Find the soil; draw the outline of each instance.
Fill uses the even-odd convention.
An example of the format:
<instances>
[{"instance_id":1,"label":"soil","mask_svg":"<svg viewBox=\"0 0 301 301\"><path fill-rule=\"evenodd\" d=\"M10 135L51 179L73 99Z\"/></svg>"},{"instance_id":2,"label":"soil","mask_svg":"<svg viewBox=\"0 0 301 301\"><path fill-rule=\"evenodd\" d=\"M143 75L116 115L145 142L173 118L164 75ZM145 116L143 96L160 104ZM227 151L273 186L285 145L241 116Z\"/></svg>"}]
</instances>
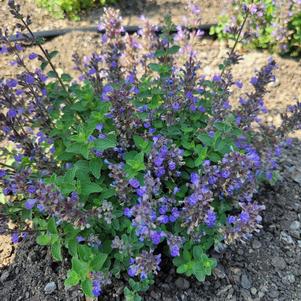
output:
<instances>
[{"instance_id":1,"label":"soil","mask_svg":"<svg viewBox=\"0 0 301 301\"><path fill-rule=\"evenodd\" d=\"M172 270L161 273L157 281L144 297L145 301L158 300L170 301L233 300L261 300L296 301L301 300L301 225L301 140L295 139L292 148L285 151L282 156L281 170L282 178L275 187L263 187L257 199L267 206L264 216L262 232L255 235L254 239L244 245L232 246L221 254L215 253L211 255L218 258L220 263L212 275L203 283L198 283L192 279L180 277ZM0 220L0 300L7 301L28 300L32 301L57 300L67 301L84 299L77 288L69 291L65 290L63 284L68 266L68 261L60 265L52 261L47 249L36 245L34 235L16 245L12 244L4 226L5 221ZM301 70L299 61L284 58L274 55L279 67L276 73L277 80L271 87L265 103L272 114L269 121L279 123L276 113L295 101L301 94ZM99 35L91 33L70 33L47 42L45 48L60 51L60 57L56 58L55 62L59 69L75 75L71 58L74 49L78 49L80 55L87 55L101 46ZM151 18L154 23L159 23L161 17L165 12L172 11L175 21L180 21L184 1L165 0L149 1L120 1L119 7L125 16L125 24L139 24L139 17L142 13ZM82 14L79 23L68 20L55 20L45 10L34 7L34 0L19 0L24 9L33 14L34 30L95 25L102 12L102 8L94 8ZM202 63L202 72L206 75L211 76L218 71L218 65L229 49L225 43L206 39L201 39L198 46L200 59ZM270 54L266 52L254 52L244 53L244 61L234 69L235 78L247 83L255 71L268 61ZM202 1L204 23L214 23L228 1ZM9 57L0 56L0 78L14 76L15 72L9 64ZM5 3L0 1L0 26L11 26L13 21L8 12ZM106 300L122 300L121 296L115 298L122 290L123 283L116 282L107 295ZM45 285L52 286L55 282L55 288L51 294L45 294ZM27 54L37 50L32 47L25 50ZM8 224L8 228L14 228L13 224Z\"/></svg>"},{"instance_id":2,"label":"soil","mask_svg":"<svg viewBox=\"0 0 301 301\"><path fill-rule=\"evenodd\" d=\"M120 9L124 18L124 25L137 25L141 24L140 17L142 15L153 20L154 22L159 24L163 17L167 14L171 14L175 23L177 24L181 23L186 0L119 0L113 7ZM66 19L57 19L50 15L48 11L35 5L35 0L17 0L16 2L21 5L24 15L31 14L33 22L32 28L37 31L46 30L69 27L82 27L94 25L99 21L99 17L103 14L103 7L95 6L80 13L80 20L76 22ZM201 0L196 0L195 3L199 4L202 9L202 24L209 24L216 23L219 15L226 12L230 2L225 0L223 1L213 0L209 1ZM8 21L10 18L10 14L6 4L6 0L0 0L0 12L1 18L0 23L4 22L6 27L7 26L13 27L14 22Z\"/></svg>"}]
</instances>

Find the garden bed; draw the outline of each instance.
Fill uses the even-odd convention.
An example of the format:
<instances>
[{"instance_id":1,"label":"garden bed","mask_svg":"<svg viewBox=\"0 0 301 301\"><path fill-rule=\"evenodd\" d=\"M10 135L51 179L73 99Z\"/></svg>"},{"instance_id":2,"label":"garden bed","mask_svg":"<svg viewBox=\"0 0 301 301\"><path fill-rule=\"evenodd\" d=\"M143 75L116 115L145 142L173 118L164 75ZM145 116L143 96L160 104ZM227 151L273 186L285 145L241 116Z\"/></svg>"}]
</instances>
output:
<instances>
[{"instance_id":1,"label":"garden bed","mask_svg":"<svg viewBox=\"0 0 301 301\"><path fill-rule=\"evenodd\" d=\"M267 207L263 217L263 229L253 240L238 248L228 249L220 254L211 254L220 259L220 263L212 276L202 283L176 275L174 270L163 270L155 284L144 297L145 300L221 300L285 300L296 301L301 299L301 239L300 235L301 209L301 142L295 138L292 149L287 149L282 155L282 180L274 187L263 187L257 198ZM11 243L10 236L0 229L0 300L8 301L27 300L36 301L41 300L83 300L80 290L65 291L63 284L68 264L60 265L53 263L47 249L36 245L33 235L16 246ZM266 102L268 109L276 113L295 101L301 93L301 73L300 62L275 56L279 67L276 73L277 81L270 86L270 92L267 96ZM47 42L44 47L51 50L58 49L61 57L56 58L55 62L61 62L58 66L60 70L67 70L70 74L75 75L71 58L74 49L79 49L81 55L90 53L100 46L99 35L91 33L70 33ZM44 30L61 27L94 25L102 9L89 10L78 23L64 20L57 21L46 15L44 10L33 10L33 1L28 1L24 7L29 12L34 11L34 29ZM212 76L218 71L218 65L228 49L224 43L204 39L199 41L200 59L203 63L202 70L205 75ZM265 64L270 54L266 52L250 52L244 54L244 63L236 66L234 73L238 79L247 82L252 76L254 69L259 68ZM158 16L168 11L181 13L183 2L169 1L139 2L138 9L147 11L154 23L159 23ZM204 23L211 23L221 11L221 2L212 1L212 6L204 9ZM127 15L125 24L139 24L137 8L133 5L122 10ZM0 77L7 77L15 75L7 57L0 56L0 66L7 66L0 69ZM107 300L113 300L114 295L118 301L124 285L121 280L109 288ZM269 121L277 123L278 119L274 114ZM25 50L28 54L36 49L32 47ZM179 21L179 16L175 13L175 21Z\"/></svg>"},{"instance_id":2,"label":"garden bed","mask_svg":"<svg viewBox=\"0 0 301 301\"><path fill-rule=\"evenodd\" d=\"M259 200L267 206L263 219L263 229L253 240L236 248L230 248L220 254L212 254L222 260L215 270L213 275L203 283L176 275L174 270L163 271L156 283L145 296L145 300L150 301L158 300L171 301L190 301L261 300L297 301L301 299L301 240L300 236L301 208L301 141L295 140L291 149L287 149L282 156L282 180L274 187L264 187L258 196ZM66 271L65 267L52 262L51 256L47 250L35 244L33 236L16 246L12 245L9 236L4 234L0 236L1 275L0 280L0 300L7 301L27 300L34 301L60 301L83 300L79 291L75 290L65 291L63 284ZM124 283L121 281L109 289L107 300L114 300L113 297L121 293ZM55 282L55 288L50 295L45 294L46 284ZM119 296L116 300L123 300Z\"/></svg>"}]
</instances>

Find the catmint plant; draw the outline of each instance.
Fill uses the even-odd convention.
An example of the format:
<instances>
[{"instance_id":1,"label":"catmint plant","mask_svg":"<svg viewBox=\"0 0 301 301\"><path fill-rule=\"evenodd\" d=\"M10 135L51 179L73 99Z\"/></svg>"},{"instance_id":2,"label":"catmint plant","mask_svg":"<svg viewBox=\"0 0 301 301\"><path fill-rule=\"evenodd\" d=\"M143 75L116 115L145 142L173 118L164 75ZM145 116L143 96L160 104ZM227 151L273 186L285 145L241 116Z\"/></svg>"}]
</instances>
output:
<instances>
[{"instance_id":1,"label":"catmint plant","mask_svg":"<svg viewBox=\"0 0 301 301\"><path fill-rule=\"evenodd\" d=\"M99 39L103 49L82 58L75 52L73 59L78 76L76 80L66 73L59 75L55 66L55 52L49 52L40 40L36 40L30 29L30 18L24 16L15 1L9 0L9 9L17 21L18 35L28 42L38 44L39 52L25 56L23 46L17 42L10 42L8 30L2 30L0 39L2 55L11 55L20 72L13 78L1 78L0 83L0 120L1 136L0 184L6 201L4 212L20 224L18 231L11 234L14 244L25 238L27 232L38 231L37 243L49 246L54 260L61 261L65 255L71 264L65 282L66 287L80 285L85 295L98 297L106 293L106 286L121 276L129 282L124 292L126 300L140 300L139 292L147 290L159 273L164 262L172 262L178 273L195 277L202 282L216 265L216 260L209 256L213 248L249 239L260 230L264 205L256 202L259 185L264 181L274 181L282 148L287 145L288 133L300 128L300 103L290 107L282 115L282 124L279 128L265 124L259 115L268 113L264 104L268 84L273 81L276 62L272 59L250 79L254 91L241 93L239 106L231 108L230 99L233 85L242 88L242 83L233 80L232 67L242 61L235 49L251 14L259 14L263 8L243 7L244 18L240 27L236 28L235 44L220 66L220 72L210 79L203 76L194 41L201 33L190 34L180 27L176 36L169 35L174 28L170 18L166 18L162 34L157 36L155 26L146 21L137 35L130 36L124 33L119 12L112 9L105 10L99 28L106 31ZM31 71L31 60L40 60L41 68ZM199 8L192 4L193 14L199 14Z\"/></svg>"}]
</instances>

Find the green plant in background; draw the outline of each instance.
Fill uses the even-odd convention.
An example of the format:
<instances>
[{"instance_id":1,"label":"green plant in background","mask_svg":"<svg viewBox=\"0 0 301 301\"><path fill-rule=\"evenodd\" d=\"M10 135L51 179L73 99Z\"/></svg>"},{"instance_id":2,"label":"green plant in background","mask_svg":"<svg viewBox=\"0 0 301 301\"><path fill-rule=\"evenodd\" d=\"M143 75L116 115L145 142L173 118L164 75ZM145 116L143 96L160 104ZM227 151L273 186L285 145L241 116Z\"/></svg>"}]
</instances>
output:
<instances>
[{"instance_id":1,"label":"green plant in background","mask_svg":"<svg viewBox=\"0 0 301 301\"><path fill-rule=\"evenodd\" d=\"M65 17L66 15L70 18L75 20L79 20L79 18L78 14L82 9L86 9L91 7L96 4L99 4L103 6L107 4L111 4L116 2L116 0L36 0L37 4L42 7L47 9L54 17L61 19Z\"/></svg>"},{"instance_id":2,"label":"green plant in background","mask_svg":"<svg viewBox=\"0 0 301 301\"><path fill-rule=\"evenodd\" d=\"M284 55L288 54L292 56L296 56L300 55L301 47L300 33L301 29L301 2L294 0L284 1L280 0L276 1L272 0L249 0L245 1L237 0L232 0L231 12L227 15L220 16L218 20L218 24L210 29L210 34L217 34L219 39L233 40L236 35L235 29L243 22L243 11L248 9L250 14L248 21L245 25L241 42L248 48L252 48L267 49L273 52L277 52Z\"/></svg>"}]
</instances>

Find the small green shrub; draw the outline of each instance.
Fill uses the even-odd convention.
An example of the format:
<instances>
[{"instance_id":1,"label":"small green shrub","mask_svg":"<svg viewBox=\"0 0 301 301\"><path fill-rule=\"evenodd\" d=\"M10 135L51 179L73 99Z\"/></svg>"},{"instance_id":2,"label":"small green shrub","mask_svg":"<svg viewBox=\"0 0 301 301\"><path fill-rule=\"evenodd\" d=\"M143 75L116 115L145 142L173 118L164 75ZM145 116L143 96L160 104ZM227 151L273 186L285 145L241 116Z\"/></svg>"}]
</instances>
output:
<instances>
[{"instance_id":1,"label":"small green shrub","mask_svg":"<svg viewBox=\"0 0 301 301\"><path fill-rule=\"evenodd\" d=\"M12 236L12 242L17 243L24 238L27 231L38 231L37 243L49 247L55 261L68 261L70 265L65 282L66 287L79 285L86 296L100 296L111 282L121 278L125 280L124 299L128 301L141 301L140 295L151 285L162 267L174 265L177 273L203 281L216 265L216 259L210 256L213 249L220 251L229 244L246 240L261 229L261 215L264 206L256 202L259 185L264 181L273 182L277 177L277 163L282 148L287 146L287 133L301 128L301 104L297 103L281 115L282 123L279 128L267 126L260 117L267 112L263 100L274 77L276 63L272 58L251 77L252 92L242 93L237 109L231 106L232 89L243 89L243 82L234 80L232 68L241 58L235 51L236 43L220 66L220 72L211 78L201 76L201 63L192 42L200 33L192 33L180 27L176 36L168 34L176 28L167 17L162 35L157 36L155 27L146 21L138 35L124 35L120 14L111 8L105 10L100 27L106 29L99 52L81 58L75 54L73 59L80 76L78 81L65 73L59 75L54 65L57 51L48 51L31 35L30 19L21 14L20 7L11 0L9 6L21 29L32 43L38 44L40 51L25 57L22 45L10 41L6 29L0 37L0 54L13 54L19 72L15 78L0 79L0 184L5 204L0 210L18 223L18 229ZM40 60L41 68L31 70L33 60Z\"/></svg>"},{"instance_id":2,"label":"small green shrub","mask_svg":"<svg viewBox=\"0 0 301 301\"><path fill-rule=\"evenodd\" d=\"M72 19L76 19L75 20L79 19L78 14L82 9L86 9L98 3L101 5L111 4L116 2L116 0L36 0L37 4L42 7L46 8L53 16L60 19L60 18L64 18L65 16L66 15Z\"/></svg>"}]
</instances>

